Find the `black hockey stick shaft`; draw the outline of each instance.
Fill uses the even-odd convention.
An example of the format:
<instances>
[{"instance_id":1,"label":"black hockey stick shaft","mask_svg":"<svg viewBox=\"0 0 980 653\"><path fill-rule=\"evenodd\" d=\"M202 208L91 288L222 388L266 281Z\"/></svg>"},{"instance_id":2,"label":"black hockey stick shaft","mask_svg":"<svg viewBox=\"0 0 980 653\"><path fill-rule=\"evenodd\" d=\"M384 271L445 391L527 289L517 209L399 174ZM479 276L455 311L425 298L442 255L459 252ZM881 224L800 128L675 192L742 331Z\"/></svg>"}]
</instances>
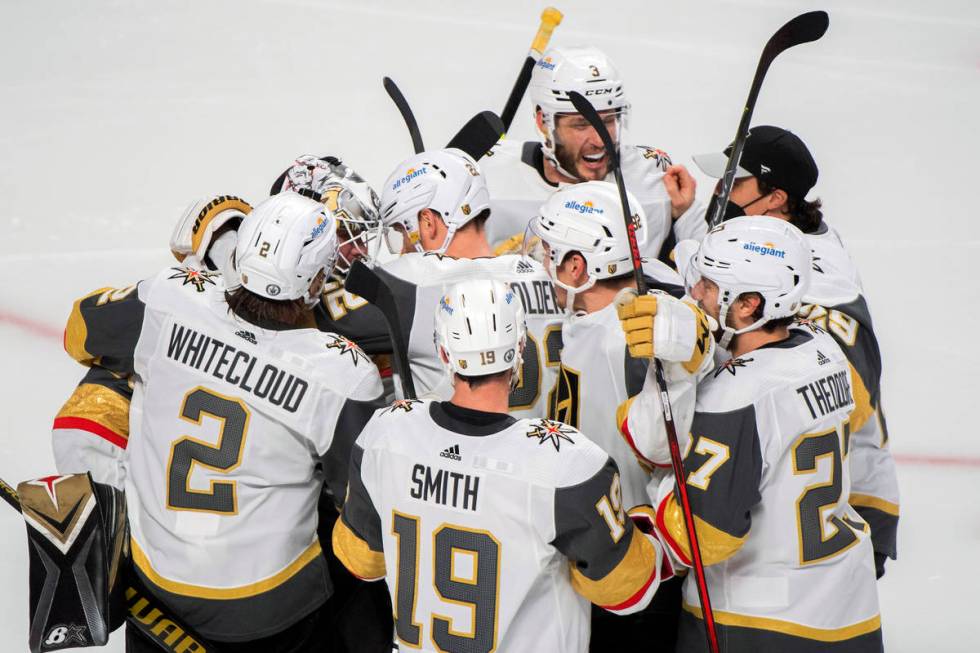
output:
<instances>
[{"instance_id":1,"label":"black hockey stick shaft","mask_svg":"<svg viewBox=\"0 0 980 653\"><path fill-rule=\"evenodd\" d=\"M417 398L407 353L407 345L401 327L401 322L396 301L390 289L377 273L360 260L356 260L351 266L344 284L345 289L361 297L379 309L386 323L392 347L392 361L401 383L403 397L407 399Z\"/></svg>"},{"instance_id":2,"label":"black hockey stick shaft","mask_svg":"<svg viewBox=\"0 0 980 653\"><path fill-rule=\"evenodd\" d=\"M172 653L176 651L194 651L198 653L218 653L219 650L205 640L185 624L158 601L152 595L144 586L137 574L131 572L126 574L126 585L125 598L127 605L126 622L135 628L148 639L156 644L160 650ZM20 501L16 490L0 478L0 494L6 503L18 512L22 510ZM169 626L154 630L154 626L163 624L169 622Z\"/></svg>"},{"instance_id":3,"label":"black hockey stick shaft","mask_svg":"<svg viewBox=\"0 0 980 653\"><path fill-rule=\"evenodd\" d=\"M674 475L676 480L677 496L682 509L691 552L692 563L703 615L708 649L712 653L720 653L713 612L711 605L692 511L686 485L686 477L669 399L662 363L658 358L653 358L655 377L660 395L665 427ZM602 139L610 166L613 171L621 202L631 255L634 276L639 294L646 294L648 289L642 270L642 263L635 231L636 227L621 170L618 149L597 110L580 94L573 91L568 94L575 108L590 124Z\"/></svg>"},{"instance_id":4,"label":"black hockey stick shaft","mask_svg":"<svg viewBox=\"0 0 980 653\"><path fill-rule=\"evenodd\" d=\"M479 160L493 147L504 133L504 128L501 119L494 113L490 111L483 111L471 118L452 138L446 147L459 149L465 152L475 160Z\"/></svg>"},{"instance_id":5,"label":"black hockey stick shaft","mask_svg":"<svg viewBox=\"0 0 980 653\"><path fill-rule=\"evenodd\" d=\"M562 13L554 7L548 7L542 12L539 27L532 42L530 49L504 107L501 116L505 131L509 131L511 125L525 93L529 85L534 65L546 49L554 30L560 23L563 17Z\"/></svg>"},{"instance_id":6,"label":"black hockey stick shaft","mask_svg":"<svg viewBox=\"0 0 980 653\"><path fill-rule=\"evenodd\" d=\"M392 79L388 77L383 77L383 85L389 96L395 104L407 126L409 131L415 153L419 153L425 150L418 124L412 111L404 95Z\"/></svg>"},{"instance_id":7,"label":"black hockey stick shaft","mask_svg":"<svg viewBox=\"0 0 980 653\"><path fill-rule=\"evenodd\" d=\"M722 180L722 186L712 214L708 218L709 229L717 226L722 220L734 182L735 174L747 137L751 119L763 81L772 62L780 54L793 46L818 40L824 35L829 25L829 15L823 11L814 11L799 15L782 26L768 41L762 52L742 114Z\"/></svg>"}]
</instances>

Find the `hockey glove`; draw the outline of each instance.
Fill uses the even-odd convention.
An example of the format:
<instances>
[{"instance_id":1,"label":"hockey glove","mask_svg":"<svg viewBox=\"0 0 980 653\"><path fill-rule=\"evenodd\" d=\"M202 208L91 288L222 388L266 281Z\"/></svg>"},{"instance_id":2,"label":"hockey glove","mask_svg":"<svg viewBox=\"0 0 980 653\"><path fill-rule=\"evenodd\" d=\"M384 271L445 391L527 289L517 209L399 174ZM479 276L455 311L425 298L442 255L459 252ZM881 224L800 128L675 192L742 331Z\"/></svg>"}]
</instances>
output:
<instances>
[{"instance_id":1,"label":"hockey glove","mask_svg":"<svg viewBox=\"0 0 980 653\"><path fill-rule=\"evenodd\" d=\"M617 295L617 311L631 356L638 358L651 358L655 356L663 361L680 363L688 373L695 374L711 351L711 327L709 318L701 309L690 303L678 300L665 293L659 291L639 297L632 289L626 289Z\"/></svg>"}]
</instances>

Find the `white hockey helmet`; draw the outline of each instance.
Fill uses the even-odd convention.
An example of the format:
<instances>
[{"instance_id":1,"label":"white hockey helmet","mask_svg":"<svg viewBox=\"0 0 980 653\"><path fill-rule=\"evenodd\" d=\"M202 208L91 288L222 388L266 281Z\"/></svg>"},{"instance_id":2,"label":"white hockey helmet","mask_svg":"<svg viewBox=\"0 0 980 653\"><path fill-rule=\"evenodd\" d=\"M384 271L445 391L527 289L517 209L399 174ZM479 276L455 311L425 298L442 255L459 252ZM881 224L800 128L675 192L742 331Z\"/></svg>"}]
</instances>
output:
<instances>
[{"instance_id":1,"label":"white hockey helmet","mask_svg":"<svg viewBox=\"0 0 980 653\"><path fill-rule=\"evenodd\" d=\"M460 149L448 148L416 154L401 163L386 181L381 198L381 222L389 249L394 255L402 252L402 238L408 237L418 251L422 251L418 238L418 216L422 210L429 209L438 214L448 228L446 239L435 251L440 254L445 252L455 232L490 206L486 181L474 159Z\"/></svg>"},{"instance_id":2,"label":"white hockey helmet","mask_svg":"<svg viewBox=\"0 0 980 653\"><path fill-rule=\"evenodd\" d=\"M688 240L679 243L676 251L678 266L684 276L688 294L699 279L707 279L718 285L719 321L724 334L718 345L727 348L733 336L757 329L771 320L795 315L799 310L810 283L812 264L812 251L802 232L787 221L767 216L742 216L727 221L710 230L695 249ZM753 324L737 330L727 324L727 314L733 302L741 295L749 292L759 293L764 300L762 316Z\"/></svg>"},{"instance_id":3,"label":"white hockey helmet","mask_svg":"<svg viewBox=\"0 0 980 653\"><path fill-rule=\"evenodd\" d=\"M366 255L372 238L376 235L380 224L379 212L380 202L374 190L359 174L337 157L327 156L302 155L276 180L270 194L291 190L321 202L331 211L337 221L338 239L338 258L334 272L340 278L345 277L357 254ZM354 248L344 247L349 244L355 244ZM348 256L344 250L352 251Z\"/></svg>"},{"instance_id":4,"label":"white hockey helmet","mask_svg":"<svg viewBox=\"0 0 980 653\"><path fill-rule=\"evenodd\" d=\"M618 128L616 137L626 125L630 107L626 97L621 75L611 60L601 51L593 46L580 47L552 48L545 52L535 65L529 86L529 93L535 110L541 108L544 127L543 154L564 174L573 178L577 175L561 168L556 155L555 122L557 114L577 114L569 96L570 91L576 91L588 100L598 112L616 110Z\"/></svg>"},{"instance_id":5,"label":"white hockey helmet","mask_svg":"<svg viewBox=\"0 0 980 653\"><path fill-rule=\"evenodd\" d=\"M176 225L170 239L170 248L174 256L179 262L203 268L207 266L207 252L216 231L227 224L240 223L252 210L251 205L243 199L230 195L216 195L196 200L186 208ZM213 262L218 265L218 261Z\"/></svg>"},{"instance_id":6,"label":"white hockey helmet","mask_svg":"<svg viewBox=\"0 0 980 653\"><path fill-rule=\"evenodd\" d=\"M291 300L303 298L310 307L320 300L318 293L311 295L311 285L322 270L327 277L331 273L337 254L337 238L334 218L321 203L293 192L289 191L271 197L258 204L240 228L235 261L241 284L251 292L271 300Z\"/></svg>"},{"instance_id":7,"label":"white hockey helmet","mask_svg":"<svg viewBox=\"0 0 980 653\"><path fill-rule=\"evenodd\" d=\"M437 352L450 372L466 377L486 375L505 371L509 369L513 371L512 382L516 384L526 337L525 315L522 301L511 288L501 281L480 279L459 282L446 288L436 309L434 338Z\"/></svg>"},{"instance_id":8,"label":"white hockey helmet","mask_svg":"<svg viewBox=\"0 0 980 653\"><path fill-rule=\"evenodd\" d=\"M564 187L552 194L529 224L529 231L547 245L543 263L554 283L569 294L565 310L571 313L575 294L589 289L599 280L617 277L632 273L632 260L617 185L604 181L589 181ZM557 270L567 255L576 251L585 259L589 279L582 287L571 287L557 279ZM645 239L646 218L640 201L627 190L627 197L636 229L637 240L641 243ZM524 243L531 243L535 240L525 235Z\"/></svg>"}]
</instances>

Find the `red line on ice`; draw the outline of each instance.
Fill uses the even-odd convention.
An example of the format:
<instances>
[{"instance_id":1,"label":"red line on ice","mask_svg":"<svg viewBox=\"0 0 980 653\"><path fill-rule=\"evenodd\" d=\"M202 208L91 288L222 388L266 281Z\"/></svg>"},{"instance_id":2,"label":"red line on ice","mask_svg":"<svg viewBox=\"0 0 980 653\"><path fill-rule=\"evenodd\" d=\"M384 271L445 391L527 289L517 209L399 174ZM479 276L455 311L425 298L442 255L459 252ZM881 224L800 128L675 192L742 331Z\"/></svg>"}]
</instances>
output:
<instances>
[{"instance_id":1,"label":"red line on ice","mask_svg":"<svg viewBox=\"0 0 980 653\"><path fill-rule=\"evenodd\" d=\"M33 335L44 337L61 341L63 337L63 331L47 324L14 314L2 311L0 311L0 323L7 323L17 327Z\"/></svg>"}]
</instances>

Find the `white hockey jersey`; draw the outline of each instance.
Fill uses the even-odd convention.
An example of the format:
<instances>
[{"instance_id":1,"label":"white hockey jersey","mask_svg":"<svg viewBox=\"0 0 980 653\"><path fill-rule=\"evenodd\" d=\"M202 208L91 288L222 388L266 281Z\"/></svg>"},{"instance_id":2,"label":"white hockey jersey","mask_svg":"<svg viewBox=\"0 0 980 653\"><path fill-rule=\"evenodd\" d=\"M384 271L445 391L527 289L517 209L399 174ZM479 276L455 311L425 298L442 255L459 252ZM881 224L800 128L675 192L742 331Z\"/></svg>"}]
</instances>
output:
<instances>
[{"instance_id":1,"label":"white hockey jersey","mask_svg":"<svg viewBox=\"0 0 980 653\"><path fill-rule=\"evenodd\" d=\"M496 245L514 236L522 236L530 220L538 214L541 206L553 192L566 184L553 185L543 177L543 155L540 141L521 142L501 139L479 163L486 178L491 200L491 216L486 225L489 242ZM626 187L640 200L647 218L645 228L637 231L642 255L649 259L656 259L672 227L671 203L663 184L663 173L671 163L669 156L661 150L643 146L623 145L622 150L621 166ZM612 181L613 176L611 172L606 179Z\"/></svg>"},{"instance_id":2,"label":"white hockey jersey","mask_svg":"<svg viewBox=\"0 0 980 653\"><path fill-rule=\"evenodd\" d=\"M638 611L648 603L659 583L663 552L659 542L635 529L623 510L616 467L607 454L571 426L545 420L516 420L506 415L464 409L447 402L402 401L376 414L357 440L352 458L348 498L332 535L336 556L356 575L369 579L386 578L395 613L396 639L400 647L434 651L573 653L588 650L591 601L621 615Z\"/></svg>"},{"instance_id":3,"label":"white hockey jersey","mask_svg":"<svg viewBox=\"0 0 980 653\"><path fill-rule=\"evenodd\" d=\"M361 427L378 406L382 388L376 367L350 340L310 328L287 330L264 329L230 314L219 276L174 266L120 294L106 288L76 302L66 330L66 348L77 360L134 376L135 381L125 465L134 567L157 595L205 636L226 642L256 639L281 631L319 606L330 593L329 578L316 533L316 505L325 479L336 497L343 496L351 446Z\"/></svg>"},{"instance_id":4,"label":"white hockey jersey","mask_svg":"<svg viewBox=\"0 0 980 653\"><path fill-rule=\"evenodd\" d=\"M470 259L456 259L432 253L410 253L386 263L378 271L392 290L399 307L399 318L402 322L417 395L421 397L448 399L452 394L452 384L447 370L438 357L434 342L434 318L439 299L447 285L466 279L491 278L507 283L521 299L525 312L527 339L518 387L510 395L510 413L516 417L542 417L546 415L548 394L555 381L561 344L561 324L564 312L558 305L550 278L538 262L515 255Z\"/></svg>"},{"instance_id":5,"label":"white hockey jersey","mask_svg":"<svg viewBox=\"0 0 980 653\"><path fill-rule=\"evenodd\" d=\"M877 652L881 650L880 620L869 527L847 501L851 487L848 465L850 434L848 419L855 405L849 364L837 344L820 329L791 327L789 339L758 348L716 369L699 385L689 447L684 461L689 494L719 635L729 653L746 653L762 650ZM674 479L669 477L653 488L659 529L675 558L690 567L690 551L680 507L674 496ZM677 651L701 651L704 643L696 586L690 574L684 588L684 612ZM663 430L662 421L645 423L645 428Z\"/></svg>"}]
</instances>

